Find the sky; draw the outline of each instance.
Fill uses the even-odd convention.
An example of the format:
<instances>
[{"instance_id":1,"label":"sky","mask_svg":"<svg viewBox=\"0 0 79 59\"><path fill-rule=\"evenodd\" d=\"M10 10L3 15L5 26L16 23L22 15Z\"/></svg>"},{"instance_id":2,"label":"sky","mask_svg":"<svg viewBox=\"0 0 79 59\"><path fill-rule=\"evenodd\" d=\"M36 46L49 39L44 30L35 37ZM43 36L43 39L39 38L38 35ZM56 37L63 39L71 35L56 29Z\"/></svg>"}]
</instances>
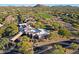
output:
<instances>
[{"instance_id":1,"label":"sky","mask_svg":"<svg viewBox=\"0 0 79 59\"><path fill-rule=\"evenodd\" d=\"M74 6L79 6L79 0L0 0L0 6L34 6L36 4L45 4L49 6L53 6L53 5L57 6L63 4L61 5L66 5L64 4Z\"/></svg>"},{"instance_id":2,"label":"sky","mask_svg":"<svg viewBox=\"0 0 79 59\"><path fill-rule=\"evenodd\" d=\"M37 4L0 4L0 6L35 6ZM57 6L62 5L63 6L67 5L74 6L78 6L79 8L79 4L45 4L43 5L50 6Z\"/></svg>"},{"instance_id":3,"label":"sky","mask_svg":"<svg viewBox=\"0 0 79 59\"><path fill-rule=\"evenodd\" d=\"M0 0L0 4L41 4L39 3L44 4L79 4L79 0Z\"/></svg>"}]
</instances>

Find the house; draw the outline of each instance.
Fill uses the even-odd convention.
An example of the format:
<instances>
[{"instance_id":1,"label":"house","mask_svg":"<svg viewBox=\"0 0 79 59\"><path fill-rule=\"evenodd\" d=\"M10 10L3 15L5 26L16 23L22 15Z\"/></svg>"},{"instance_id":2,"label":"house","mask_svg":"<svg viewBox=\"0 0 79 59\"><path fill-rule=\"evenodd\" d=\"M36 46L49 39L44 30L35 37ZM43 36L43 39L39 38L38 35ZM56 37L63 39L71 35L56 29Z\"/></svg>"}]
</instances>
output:
<instances>
[{"instance_id":1,"label":"house","mask_svg":"<svg viewBox=\"0 0 79 59\"><path fill-rule=\"evenodd\" d=\"M47 38L50 33L45 29L34 29L30 30L27 34L28 36L34 39L40 39Z\"/></svg>"},{"instance_id":2,"label":"house","mask_svg":"<svg viewBox=\"0 0 79 59\"><path fill-rule=\"evenodd\" d=\"M41 28L36 29L29 24L28 23L26 19L26 24L24 28L24 30L27 35L28 36L33 39L38 39L47 38L50 33L49 34L48 30L44 29L39 29Z\"/></svg>"}]
</instances>

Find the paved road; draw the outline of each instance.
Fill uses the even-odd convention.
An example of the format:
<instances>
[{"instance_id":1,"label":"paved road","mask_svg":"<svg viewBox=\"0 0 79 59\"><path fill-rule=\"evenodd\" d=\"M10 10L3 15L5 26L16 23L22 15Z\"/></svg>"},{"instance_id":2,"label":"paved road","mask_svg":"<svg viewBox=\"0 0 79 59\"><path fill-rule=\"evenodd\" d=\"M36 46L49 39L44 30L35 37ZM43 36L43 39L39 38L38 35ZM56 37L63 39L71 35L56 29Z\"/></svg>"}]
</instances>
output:
<instances>
[{"instance_id":1,"label":"paved road","mask_svg":"<svg viewBox=\"0 0 79 59\"><path fill-rule=\"evenodd\" d=\"M47 47L45 46L40 46L42 47L38 46L37 53L38 54L40 54L41 52L41 54L46 52L47 51L51 50L52 49L53 50L55 48L52 47L53 43L49 46L48 44L47 48L42 49L43 47ZM73 41L68 40L66 41L61 41L57 43L59 44L64 48L70 48L71 47L71 43L73 43ZM71 50L70 50L65 53L69 54L78 54L79 52L78 50L77 52L78 49L74 50L75 51ZM77 43L78 43L78 42L77 41Z\"/></svg>"},{"instance_id":2,"label":"paved road","mask_svg":"<svg viewBox=\"0 0 79 59\"><path fill-rule=\"evenodd\" d=\"M67 40L62 40L64 39L55 41L52 40L44 42L38 42L34 44L35 47L39 47L48 45L59 42L64 41L69 41Z\"/></svg>"},{"instance_id":3,"label":"paved road","mask_svg":"<svg viewBox=\"0 0 79 59\"><path fill-rule=\"evenodd\" d=\"M40 49L35 53L37 54L41 54L49 50L53 49L53 47L52 46L48 46L43 49L42 50Z\"/></svg>"}]
</instances>

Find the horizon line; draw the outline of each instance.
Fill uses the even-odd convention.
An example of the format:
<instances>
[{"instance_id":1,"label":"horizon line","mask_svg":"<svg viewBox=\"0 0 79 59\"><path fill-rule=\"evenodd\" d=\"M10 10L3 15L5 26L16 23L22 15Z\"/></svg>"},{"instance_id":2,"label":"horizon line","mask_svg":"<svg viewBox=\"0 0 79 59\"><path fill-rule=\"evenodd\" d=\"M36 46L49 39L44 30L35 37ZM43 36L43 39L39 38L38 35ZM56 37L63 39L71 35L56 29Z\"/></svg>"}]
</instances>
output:
<instances>
[{"instance_id":1,"label":"horizon line","mask_svg":"<svg viewBox=\"0 0 79 59\"><path fill-rule=\"evenodd\" d=\"M0 6L28 6L26 7L30 6L34 6L38 4L0 4ZM78 6L79 8L79 4L41 4L39 5L51 6L68 6L66 5L73 6Z\"/></svg>"}]
</instances>

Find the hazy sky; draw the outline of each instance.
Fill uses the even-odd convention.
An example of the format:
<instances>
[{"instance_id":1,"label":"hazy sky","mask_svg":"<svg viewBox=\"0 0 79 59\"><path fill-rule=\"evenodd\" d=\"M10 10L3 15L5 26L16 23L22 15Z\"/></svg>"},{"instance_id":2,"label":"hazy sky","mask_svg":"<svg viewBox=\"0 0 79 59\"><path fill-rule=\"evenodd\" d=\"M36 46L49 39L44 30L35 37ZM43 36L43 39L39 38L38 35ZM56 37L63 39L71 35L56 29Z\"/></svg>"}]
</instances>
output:
<instances>
[{"instance_id":1,"label":"hazy sky","mask_svg":"<svg viewBox=\"0 0 79 59\"><path fill-rule=\"evenodd\" d=\"M37 4L0 4L0 6L35 6ZM57 6L62 5L63 6L67 5L74 6L79 6L79 4L45 4L43 5L52 6Z\"/></svg>"},{"instance_id":2,"label":"hazy sky","mask_svg":"<svg viewBox=\"0 0 79 59\"><path fill-rule=\"evenodd\" d=\"M79 0L0 0L0 4L41 4L39 3L44 4L79 4Z\"/></svg>"}]
</instances>

